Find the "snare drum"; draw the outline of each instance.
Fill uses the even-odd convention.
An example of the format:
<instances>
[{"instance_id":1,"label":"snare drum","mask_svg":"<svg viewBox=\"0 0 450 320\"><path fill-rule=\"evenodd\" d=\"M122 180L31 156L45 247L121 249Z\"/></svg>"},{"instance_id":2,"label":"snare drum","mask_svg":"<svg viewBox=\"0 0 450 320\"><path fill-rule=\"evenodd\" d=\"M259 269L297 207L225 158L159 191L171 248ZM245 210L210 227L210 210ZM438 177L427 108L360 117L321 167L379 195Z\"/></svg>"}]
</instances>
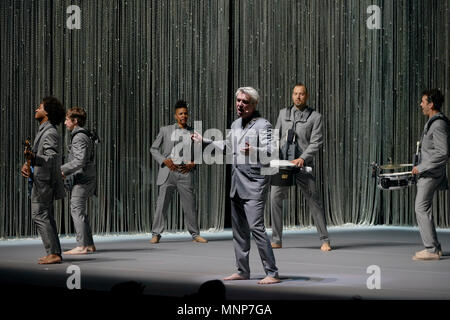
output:
<instances>
[{"instance_id":1,"label":"snare drum","mask_svg":"<svg viewBox=\"0 0 450 320\"><path fill-rule=\"evenodd\" d=\"M411 172L398 172L394 173L387 173L378 175L378 181L377 185L379 189L386 190L395 190L399 189L406 188L416 183L415 177L413 176Z\"/></svg>"}]
</instances>

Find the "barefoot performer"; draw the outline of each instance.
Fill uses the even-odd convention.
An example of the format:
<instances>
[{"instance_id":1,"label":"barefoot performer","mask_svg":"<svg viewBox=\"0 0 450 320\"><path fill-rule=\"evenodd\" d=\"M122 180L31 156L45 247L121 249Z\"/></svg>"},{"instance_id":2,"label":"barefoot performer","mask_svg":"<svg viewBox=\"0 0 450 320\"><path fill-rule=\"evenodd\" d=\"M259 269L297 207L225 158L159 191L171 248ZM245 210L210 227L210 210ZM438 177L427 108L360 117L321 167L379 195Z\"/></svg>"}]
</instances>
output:
<instances>
[{"instance_id":1,"label":"barefoot performer","mask_svg":"<svg viewBox=\"0 0 450 320\"><path fill-rule=\"evenodd\" d=\"M215 148L225 150L232 158L232 172L230 196L231 201L233 238L236 260L237 272L223 280L246 280L250 278L249 256L250 250L250 233L252 234L257 246L266 275L266 277L257 283L262 284L272 284L280 282L272 247L264 226L264 207L269 185L269 176L261 174L262 163L261 158L266 154L270 154L274 151L272 143L272 126L266 119L262 118L256 108L259 98L258 92L253 87L243 87L236 90L236 108L239 118L233 122L226 141L212 141L208 139L204 139L196 132L193 136L194 141L202 141L206 144L213 144Z\"/></svg>"},{"instance_id":2,"label":"barefoot performer","mask_svg":"<svg viewBox=\"0 0 450 320\"><path fill-rule=\"evenodd\" d=\"M71 133L71 143L68 149L69 153L68 162L61 166L61 170L63 177L66 181L65 186L71 192L70 205L71 214L76 232L76 238L78 246L63 253L69 255L93 253L96 249L93 240L92 233L87 212L87 201L89 197L95 194L96 188L96 169L94 143L91 138L91 133L87 130L83 128L86 122L86 113L84 109L80 107L73 107L67 111L66 115L65 126Z\"/></svg>"}]
</instances>

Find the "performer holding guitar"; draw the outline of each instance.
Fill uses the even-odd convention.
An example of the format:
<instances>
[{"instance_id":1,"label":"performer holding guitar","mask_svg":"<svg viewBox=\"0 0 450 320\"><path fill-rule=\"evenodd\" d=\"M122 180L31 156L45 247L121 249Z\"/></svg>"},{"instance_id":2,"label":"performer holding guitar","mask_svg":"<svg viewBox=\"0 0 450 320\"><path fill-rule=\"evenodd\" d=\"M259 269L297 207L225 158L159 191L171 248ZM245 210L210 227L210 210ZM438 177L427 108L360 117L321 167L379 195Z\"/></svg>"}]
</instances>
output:
<instances>
[{"instance_id":1,"label":"performer holding guitar","mask_svg":"<svg viewBox=\"0 0 450 320\"><path fill-rule=\"evenodd\" d=\"M60 199L65 196L64 187L60 169L61 163L61 139L56 127L64 120L65 111L61 103L54 97L45 97L35 112L35 119L40 122L39 130L35 138L34 144L31 150L29 149L30 143L26 144L25 155L27 160L22 167L21 173L24 178L32 178L31 203L32 218L36 225L45 247L47 255L39 259L38 264L50 264L62 262L60 244L54 218L54 200Z\"/></svg>"}]
</instances>

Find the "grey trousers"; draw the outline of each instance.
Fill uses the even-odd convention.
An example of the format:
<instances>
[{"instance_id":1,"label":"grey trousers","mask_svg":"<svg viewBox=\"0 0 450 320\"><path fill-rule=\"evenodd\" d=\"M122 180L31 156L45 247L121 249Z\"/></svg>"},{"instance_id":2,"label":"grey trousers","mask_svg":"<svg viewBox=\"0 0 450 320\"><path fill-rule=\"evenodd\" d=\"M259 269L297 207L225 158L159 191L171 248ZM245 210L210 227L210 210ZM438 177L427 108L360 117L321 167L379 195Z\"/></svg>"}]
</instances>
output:
<instances>
[{"instance_id":1,"label":"grey trousers","mask_svg":"<svg viewBox=\"0 0 450 320\"><path fill-rule=\"evenodd\" d=\"M70 204L71 210L71 214L76 232L76 239L79 246L90 246L94 245L91 228L89 222L89 218L87 214L87 197L80 197L71 195L71 200Z\"/></svg>"},{"instance_id":2,"label":"grey trousers","mask_svg":"<svg viewBox=\"0 0 450 320\"><path fill-rule=\"evenodd\" d=\"M432 213L432 204L434 193L445 178L445 175L440 178L423 177L418 179L417 184L417 192L415 202L415 211L421 237L424 245L427 250L432 253L436 253L441 250L441 245L438 241Z\"/></svg>"},{"instance_id":3,"label":"grey trousers","mask_svg":"<svg viewBox=\"0 0 450 320\"><path fill-rule=\"evenodd\" d=\"M187 174L171 171L165 183L160 186L155 213L153 218L152 233L154 235L160 235L164 230L167 211L169 205L174 191L177 190L180 195L181 203L183 209L186 227L191 234L193 238L199 235L199 229L197 221L197 216L192 178L192 173Z\"/></svg>"},{"instance_id":4,"label":"grey trousers","mask_svg":"<svg viewBox=\"0 0 450 320\"><path fill-rule=\"evenodd\" d=\"M232 223L234 250L235 248L236 265L238 274L245 278L250 278L249 256L250 250L250 233L252 234L257 246L262 263L266 274L273 277L278 277L278 270L276 266L274 254L270 242L270 240L266 232L264 224L264 210L265 200L241 199L236 193L235 197L231 198Z\"/></svg>"},{"instance_id":5,"label":"grey trousers","mask_svg":"<svg viewBox=\"0 0 450 320\"><path fill-rule=\"evenodd\" d=\"M309 210L322 242L330 242L329 238L326 223L324 210L319 193L316 188L315 178L310 174L302 172L296 175L296 182L309 205ZM271 208L272 230L272 241L277 244L282 244L283 216L283 200L288 198L289 186L271 186Z\"/></svg>"},{"instance_id":6,"label":"grey trousers","mask_svg":"<svg viewBox=\"0 0 450 320\"><path fill-rule=\"evenodd\" d=\"M54 209L53 202L47 203L35 202L31 203L32 218L37 227L38 232L40 235L44 245L44 247L48 255L51 254L56 254L61 255L61 248L57 230L56 223L54 217Z\"/></svg>"}]
</instances>

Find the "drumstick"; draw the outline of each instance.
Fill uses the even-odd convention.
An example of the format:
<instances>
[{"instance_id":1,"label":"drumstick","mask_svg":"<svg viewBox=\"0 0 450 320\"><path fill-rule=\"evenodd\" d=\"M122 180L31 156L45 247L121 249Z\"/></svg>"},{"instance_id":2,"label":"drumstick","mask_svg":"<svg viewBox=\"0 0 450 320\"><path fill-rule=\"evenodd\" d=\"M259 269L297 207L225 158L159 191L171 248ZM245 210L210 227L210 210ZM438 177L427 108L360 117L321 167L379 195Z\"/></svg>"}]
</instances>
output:
<instances>
[{"instance_id":1,"label":"drumstick","mask_svg":"<svg viewBox=\"0 0 450 320\"><path fill-rule=\"evenodd\" d=\"M417 166L419 161L419 155L420 141L417 141L416 155L415 153L413 161L413 167Z\"/></svg>"}]
</instances>

